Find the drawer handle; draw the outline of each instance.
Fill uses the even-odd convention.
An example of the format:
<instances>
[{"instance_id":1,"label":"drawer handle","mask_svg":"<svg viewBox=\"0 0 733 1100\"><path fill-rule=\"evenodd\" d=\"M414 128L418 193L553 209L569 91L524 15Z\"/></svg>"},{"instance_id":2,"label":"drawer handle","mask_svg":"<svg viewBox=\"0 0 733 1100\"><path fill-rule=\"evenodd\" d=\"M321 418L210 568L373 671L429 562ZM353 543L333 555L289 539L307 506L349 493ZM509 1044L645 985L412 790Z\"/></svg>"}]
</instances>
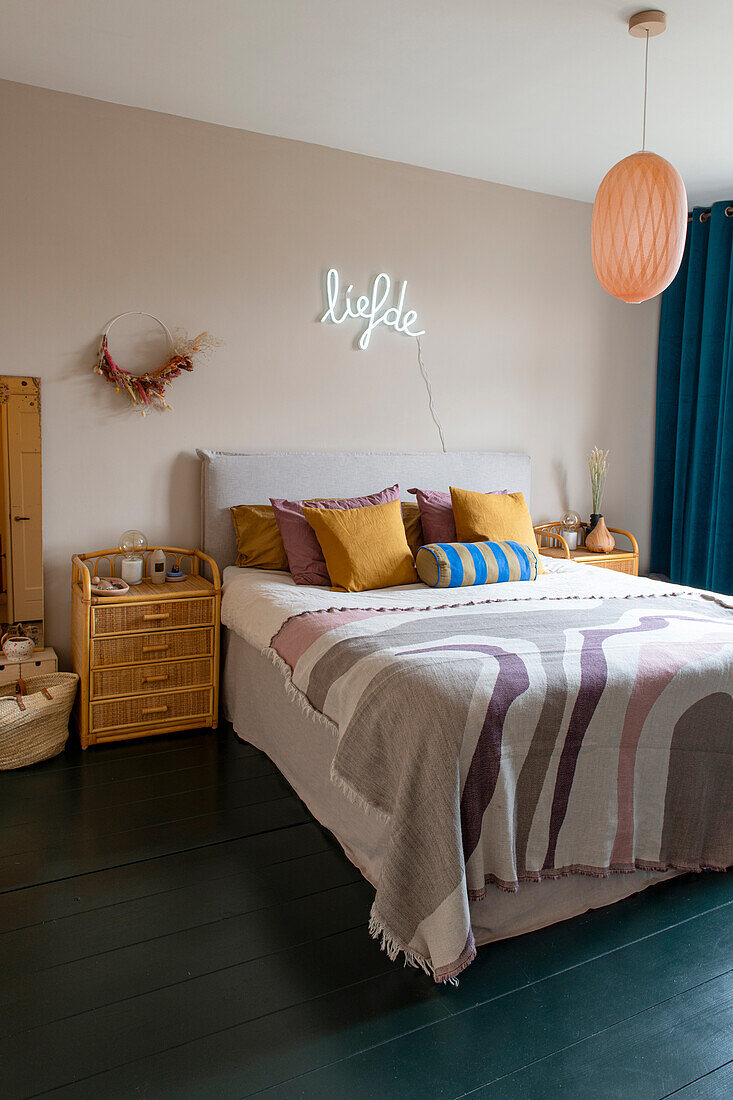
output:
<instances>
[{"instance_id":1,"label":"drawer handle","mask_svg":"<svg viewBox=\"0 0 733 1100\"><path fill-rule=\"evenodd\" d=\"M168 707L167 705L157 707L145 708L141 710L142 715L158 713L163 713L167 711Z\"/></svg>"},{"instance_id":2,"label":"drawer handle","mask_svg":"<svg viewBox=\"0 0 733 1100\"><path fill-rule=\"evenodd\" d=\"M168 674L163 674L163 675L143 677L142 682L144 684L153 683L167 681L169 678Z\"/></svg>"},{"instance_id":3,"label":"drawer handle","mask_svg":"<svg viewBox=\"0 0 733 1100\"><path fill-rule=\"evenodd\" d=\"M142 647L142 653L155 652L159 652L168 651L170 645L166 644L165 645L145 646Z\"/></svg>"},{"instance_id":4,"label":"drawer handle","mask_svg":"<svg viewBox=\"0 0 733 1100\"><path fill-rule=\"evenodd\" d=\"M161 620L170 618L170 613L152 613L143 615L143 621L148 621Z\"/></svg>"}]
</instances>

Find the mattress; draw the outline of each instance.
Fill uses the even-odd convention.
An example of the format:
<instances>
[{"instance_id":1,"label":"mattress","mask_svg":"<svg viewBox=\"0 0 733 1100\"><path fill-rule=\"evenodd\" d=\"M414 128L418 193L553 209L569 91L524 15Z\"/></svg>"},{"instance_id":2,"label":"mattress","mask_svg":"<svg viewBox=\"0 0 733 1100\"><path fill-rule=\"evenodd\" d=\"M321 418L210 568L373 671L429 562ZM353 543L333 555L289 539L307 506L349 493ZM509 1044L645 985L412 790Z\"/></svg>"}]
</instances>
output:
<instances>
[{"instance_id":1,"label":"mattress","mask_svg":"<svg viewBox=\"0 0 733 1100\"><path fill-rule=\"evenodd\" d=\"M543 557L544 574L531 583L518 582L447 589L432 589L421 583L356 593L335 592L330 589L296 585L289 573L284 572L227 566L223 573L222 624L260 651L267 649L273 637L289 618L309 612L332 610L345 607L366 610L435 609L486 604L502 605L522 601L573 599L579 610L585 602L603 598L672 595L690 591L679 586L580 564L570 560Z\"/></svg>"}]
</instances>

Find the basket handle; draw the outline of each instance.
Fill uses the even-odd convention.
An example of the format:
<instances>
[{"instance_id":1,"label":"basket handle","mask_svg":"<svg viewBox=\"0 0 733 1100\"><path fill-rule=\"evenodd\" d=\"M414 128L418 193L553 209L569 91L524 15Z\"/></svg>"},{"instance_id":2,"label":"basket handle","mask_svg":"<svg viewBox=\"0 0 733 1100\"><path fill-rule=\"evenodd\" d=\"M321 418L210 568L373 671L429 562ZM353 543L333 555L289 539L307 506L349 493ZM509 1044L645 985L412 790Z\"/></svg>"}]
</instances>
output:
<instances>
[{"instance_id":1,"label":"basket handle","mask_svg":"<svg viewBox=\"0 0 733 1100\"><path fill-rule=\"evenodd\" d=\"M21 712L25 712L27 709L23 700L23 696L27 694L27 689L24 681L20 677L15 686L16 692L15 699ZM41 693L50 701L54 700L51 693L47 688L42 688Z\"/></svg>"},{"instance_id":2,"label":"basket handle","mask_svg":"<svg viewBox=\"0 0 733 1100\"><path fill-rule=\"evenodd\" d=\"M0 640L0 648L10 636L27 638L27 636L24 631L23 624L21 623L16 623L9 631L5 632Z\"/></svg>"}]
</instances>

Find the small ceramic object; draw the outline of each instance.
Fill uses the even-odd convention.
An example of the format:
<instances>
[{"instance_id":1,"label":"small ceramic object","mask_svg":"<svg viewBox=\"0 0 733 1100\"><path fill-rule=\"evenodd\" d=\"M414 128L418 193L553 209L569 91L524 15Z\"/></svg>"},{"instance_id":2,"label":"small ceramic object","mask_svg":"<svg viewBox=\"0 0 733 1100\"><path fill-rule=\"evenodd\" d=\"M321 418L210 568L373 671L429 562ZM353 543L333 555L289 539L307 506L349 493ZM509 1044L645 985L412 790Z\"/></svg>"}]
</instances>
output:
<instances>
[{"instance_id":1,"label":"small ceramic object","mask_svg":"<svg viewBox=\"0 0 733 1100\"><path fill-rule=\"evenodd\" d=\"M143 578L143 572L144 560L141 555L130 555L123 558L121 562L121 577L128 585L137 585L141 583Z\"/></svg>"},{"instance_id":2,"label":"small ceramic object","mask_svg":"<svg viewBox=\"0 0 733 1100\"><path fill-rule=\"evenodd\" d=\"M5 657L11 660L21 660L30 656L34 650L34 641L23 632L22 624L18 624L12 630L4 634L0 642L0 646Z\"/></svg>"},{"instance_id":3,"label":"small ceramic object","mask_svg":"<svg viewBox=\"0 0 733 1100\"><path fill-rule=\"evenodd\" d=\"M158 548L149 556L149 570L152 583L157 584L161 584L165 583L166 577L166 557L165 553L162 549Z\"/></svg>"},{"instance_id":4,"label":"small ceramic object","mask_svg":"<svg viewBox=\"0 0 733 1100\"><path fill-rule=\"evenodd\" d=\"M173 559L173 567L168 571L166 576L168 581L171 582L184 581L186 574L181 571L181 559L179 555Z\"/></svg>"},{"instance_id":5,"label":"small ceramic object","mask_svg":"<svg viewBox=\"0 0 733 1100\"><path fill-rule=\"evenodd\" d=\"M591 526L586 535L585 542L586 549L596 553L611 553L615 547L615 541L612 534L608 530L603 515L599 514L591 514Z\"/></svg>"}]
</instances>

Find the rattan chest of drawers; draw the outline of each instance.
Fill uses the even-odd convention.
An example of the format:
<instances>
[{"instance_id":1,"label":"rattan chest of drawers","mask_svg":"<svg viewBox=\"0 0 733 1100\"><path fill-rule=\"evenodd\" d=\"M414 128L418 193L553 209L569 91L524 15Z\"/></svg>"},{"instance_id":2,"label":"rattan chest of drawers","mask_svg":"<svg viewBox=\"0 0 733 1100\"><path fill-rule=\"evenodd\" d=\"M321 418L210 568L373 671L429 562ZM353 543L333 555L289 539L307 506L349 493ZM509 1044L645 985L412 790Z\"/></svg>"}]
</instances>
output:
<instances>
[{"instance_id":1,"label":"rattan chest of drawers","mask_svg":"<svg viewBox=\"0 0 733 1100\"><path fill-rule=\"evenodd\" d=\"M188 558L191 573L182 581L157 585L146 579L123 596L95 596L90 589L92 573L118 574L119 551L111 550L75 556L72 561L72 663L81 680L74 711L82 748L99 743L130 739L194 728L217 726L218 715L220 607L221 592L218 568L213 560L200 551L163 547L167 552Z\"/></svg>"}]
</instances>

